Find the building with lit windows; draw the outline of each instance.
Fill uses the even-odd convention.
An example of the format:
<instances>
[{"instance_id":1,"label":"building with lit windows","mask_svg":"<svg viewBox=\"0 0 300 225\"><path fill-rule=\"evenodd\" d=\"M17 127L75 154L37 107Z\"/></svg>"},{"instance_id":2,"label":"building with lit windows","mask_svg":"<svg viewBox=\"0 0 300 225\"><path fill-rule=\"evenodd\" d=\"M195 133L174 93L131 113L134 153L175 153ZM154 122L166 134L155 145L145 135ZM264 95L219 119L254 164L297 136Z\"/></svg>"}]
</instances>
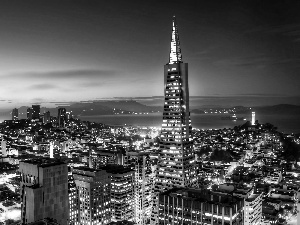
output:
<instances>
[{"instance_id":1,"label":"building with lit windows","mask_svg":"<svg viewBox=\"0 0 300 225\"><path fill-rule=\"evenodd\" d=\"M70 171L68 174L68 186L69 204L69 225L79 225L78 220L79 211L78 198L76 186L74 178L72 173Z\"/></svg>"},{"instance_id":2,"label":"building with lit windows","mask_svg":"<svg viewBox=\"0 0 300 225\"><path fill-rule=\"evenodd\" d=\"M90 151L89 154L89 158L90 162L89 163L91 168L95 168L97 169L106 165L118 164L122 164L122 159L123 157L122 152L118 151L100 150L96 150L98 151Z\"/></svg>"},{"instance_id":3,"label":"building with lit windows","mask_svg":"<svg viewBox=\"0 0 300 225\"><path fill-rule=\"evenodd\" d=\"M217 194L225 194L240 198L244 200L244 224L247 225L257 225L261 223L262 217L262 204L263 192L259 192L255 186L249 186L240 184L224 183L225 184L213 185L212 187L212 191Z\"/></svg>"},{"instance_id":4,"label":"building with lit windows","mask_svg":"<svg viewBox=\"0 0 300 225\"><path fill-rule=\"evenodd\" d=\"M252 112L251 123L252 126L256 125L255 124L255 112Z\"/></svg>"},{"instance_id":5,"label":"building with lit windows","mask_svg":"<svg viewBox=\"0 0 300 225\"><path fill-rule=\"evenodd\" d=\"M191 134L192 129L189 110L189 99L188 76L188 63L183 63L176 20L173 16L172 36L169 61L164 68L164 77L165 97L163 115L163 119L160 138L159 155L158 160L156 180L154 192L153 207L151 218L151 224L157 224L158 220L158 193L160 193L171 189L174 187L189 187L197 184L196 170L195 157L193 149L193 144Z\"/></svg>"},{"instance_id":6,"label":"building with lit windows","mask_svg":"<svg viewBox=\"0 0 300 225\"><path fill-rule=\"evenodd\" d=\"M32 105L32 111L33 109L32 114L32 119L39 119L40 117L40 105Z\"/></svg>"},{"instance_id":7,"label":"building with lit windows","mask_svg":"<svg viewBox=\"0 0 300 225\"><path fill-rule=\"evenodd\" d=\"M43 123L46 124L50 123L51 121L50 112L48 111L44 113L43 119Z\"/></svg>"},{"instance_id":8,"label":"building with lit windows","mask_svg":"<svg viewBox=\"0 0 300 225\"><path fill-rule=\"evenodd\" d=\"M31 108L27 108L27 119L31 120L32 118L33 120L33 109Z\"/></svg>"},{"instance_id":9,"label":"building with lit windows","mask_svg":"<svg viewBox=\"0 0 300 225\"><path fill-rule=\"evenodd\" d=\"M100 169L94 169L86 167L77 167L72 170L73 175L76 185L79 203L78 221L80 225L95 225L93 224L102 225L107 224L111 222L110 193L110 180L109 175L106 170Z\"/></svg>"},{"instance_id":10,"label":"building with lit windows","mask_svg":"<svg viewBox=\"0 0 300 225\"><path fill-rule=\"evenodd\" d=\"M194 189L180 188L176 188L160 194L159 197L159 220L158 224L164 225L171 224L175 225L178 224L192 225L197 224L202 225L209 224L232 225L243 225L243 204L244 200L241 198L235 197L225 194L211 192L208 190Z\"/></svg>"},{"instance_id":11,"label":"building with lit windows","mask_svg":"<svg viewBox=\"0 0 300 225\"><path fill-rule=\"evenodd\" d=\"M261 224L262 216L262 197L263 193L262 192L258 194L251 194L244 202L244 224L247 225L257 225Z\"/></svg>"},{"instance_id":12,"label":"building with lit windows","mask_svg":"<svg viewBox=\"0 0 300 225\"><path fill-rule=\"evenodd\" d=\"M69 222L68 188L68 173L67 164L53 159L30 159L32 160L21 161L19 165L19 170L21 177L20 191L21 193L21 224L25 224L30 223L48 218L56 220L59 225L67 225Z\"/></svg>"},{"instance_id":13,"label":"building with lit windows","mask_svg":"<svg viewBox=\"0 0 300 225\"><path fill-rule=\"evenodd\" d=\"M5 157L7 157L7 149L6 142L7 144L6 140L2 139L1 142L1 150L3 159Z\"/></svg>"},{"instance_id":14,"label":"building with lit windows","mask_svg":"<svg viewBox=\"0 0 300 225\"><path fill-rule=\"evenodd\" d=\"M58 108L58 114L57 119L58 123L58 127L65 127L66 115L66 109L64 108Z\"/></svg>"},{"instance_id":15,"label":"building with lit windows","mask_svg":"<svg viewBox=\"0 0 300 225\"><path fill-rule=\"evenodd\" d=\"M148 224L151 214L152 205L153 185L155 174L152 168L150 157L149 155L150 153L131 152L127 152L127 165L132 169L134 169L135 173L135 195L134 193L135 204L134 215L136 224L141 225Z\"/></svg>"},{"instance_id":16,"label":"building with lit windows","mask_svg":"<svg viewBox=\"0 0 300 225\"><path fill-rule=\"evenodd\" d=\"M18 109L16 108L15 107L12 111L12 120L18 120Z\"/></svg>"},{"instance_id":17,"label":"building with lit windows","mask_svg":"<svg viewBox=\"0 0 300 225\"><path fill-rule=\"evenodd\" d=\"M120 165L105 165L107 166L100 168L106 170L110 179L111 183L110 191L111 195L111 221L119 221L126 220L130 221L134 220L134 172L131 168Z\"/></svg>"}]
</instances>

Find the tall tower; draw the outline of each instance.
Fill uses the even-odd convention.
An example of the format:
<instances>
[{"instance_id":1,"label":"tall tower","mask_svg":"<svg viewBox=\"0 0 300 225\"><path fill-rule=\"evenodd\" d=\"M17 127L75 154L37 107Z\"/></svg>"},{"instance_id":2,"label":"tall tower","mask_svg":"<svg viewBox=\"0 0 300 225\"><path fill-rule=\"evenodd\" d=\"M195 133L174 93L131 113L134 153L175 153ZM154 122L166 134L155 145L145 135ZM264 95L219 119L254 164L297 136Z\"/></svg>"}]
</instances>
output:
<instances>
[{"instance_id":1,"label":"tall tower","mask_svg":"<svg viewBox=\"0 0 300 225\"><path fill-rule=\"evenodd\" d=\"M78 212L77 214L78 224L83 225L87 225L100 224L105 225L111 223L111 196L110 179L108 174L105 170L101 170L93 169L86 167L78 167L73 169L73 175L75 182L77 190L77 198L79 199Z\"/></svg>"},{"instance_id":2,"label":"tall tower","mask_svg":"<svg viewBox=\"0 0 300 225\"><path fill-rule=\"evenodd\" d=\"M169 61L164 67L164 85L165 97L163 115L163 120L160 138L160 147L158 161L156 178L154 191L153 208L151 218L151 224L158 224L158 194L176 187L189 187L196 184L196 171L195 156L193 150L193 144L191 136L191 129L192 131L189 109L188 69L188 63L183 63L176 20L174 15L173 20L171 47Z\"/></svg>"},{"instance_id":3,"label":"tall tower","mask_svg":"<svg viewBox=\"0 0 300 225\"><path fill-rule=\"evenodd\" d=\"M32 109L33 111L32 115L32 119L39 119L40 117L40 105L32 105Z\"/></svg>"},{"instance_id":4,"label":"tall tower","mask_svg":"<svg viewBox=\"0 0 300 225\"><path fill-rule=\"evenodd\" d=\"M58 108L58 117L57 115L58 123L58 127L64 127L65 125L66 109L64 108Z\"/></svg>"},{"instance_id":5,"label":"tall tower","mask_svg":"<svg viewBox=\"0 0 300 225\"><path fill-rule=\"evenodd\" d=\"M12 120L18 120L18 109L16 108L15 107L12 111Z\"/></svg>"},{"instance_id":6,"label":"tall tower","mask_svg":"<svg viewBox=\"0 0 300 225\"><path fill-rule=\"evenodd\" d=\"M252 114L251 125L253 125L254 127L255 123L255 112L252 112Z\"/></svg>"},{"instance_id":7,"label":"tall tower","mask_svg":"<svg viewBox=\"0 0 300 225\"><path fill-rule=\"evenodd\" d=\"M154 174L151 168L151 162L150 158L149 153L139 152L126 152L128 165L135 170L135 197L134 195L135 203L135 223L138 225L144 225L148 224L151 215L152 203L152 193Z\"/></svg>"},{"instance_id":8,"label":"tall tower","mask_svg":"<svg viewBox=\"0 0 300 225\"><path fill-rule=\"evenodd\" d=\"M49 111L48 111L44 113L43 122L45 124L47 124L51 122L50 113Z\"/></svg>"},{"instance_id":9,"label":"tall tower","mask_svg":"<svg viewBox=\"0 0 300 225\"><path fill-rule=\"evenodd\" d=\"M31 119L29 120L33 119L33 109L31 108L27 108L27 119Z\"/></svg>"},{"instance_id":10,"label":"tall tower","mask_svg":"<svg viewBox=\"0 0 300 225\"><path fill-rule=\"evenodd\" d=\"M7 153L6 140L2 139L1 144L2 153L2 157L7 157Z\"/></svg>"}]
</instances>

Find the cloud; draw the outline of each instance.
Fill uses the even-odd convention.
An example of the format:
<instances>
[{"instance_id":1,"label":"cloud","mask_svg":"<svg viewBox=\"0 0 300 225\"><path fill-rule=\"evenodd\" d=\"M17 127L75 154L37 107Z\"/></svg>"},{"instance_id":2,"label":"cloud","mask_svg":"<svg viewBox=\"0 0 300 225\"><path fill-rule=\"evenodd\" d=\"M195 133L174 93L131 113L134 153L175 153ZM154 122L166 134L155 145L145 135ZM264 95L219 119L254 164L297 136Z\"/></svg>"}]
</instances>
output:
<instances>
[{"instance_id":1,"label":"cloud","mask_svg":"<svg viewBox=\"0 0 300 225\"><path fill-rule=\"evenodd\" d=\"M148 101L148 100L150 101L160 99L158 100L163 99L164 99L164 96L145 96L143 97L121 97L105 98L97 98L95 99L104 100L129 100L127 101L132 100L136 101L143 100Z\"/></svg>"},{"instance_id":2,"label":"cloud","mask_svg":"<svg viewBox=\"0 0 300 225\"><path fill-rule=\"evenodd\" d=\"M247 31L248 32L259 32L279 34L286 34L288 35L299 34L300 30L300 24L296 23L294 24L286 24L270 26L259 26L251 30Z\"/></svg>"},{"instance_id":3,"label":"cloud","mask_svg":"<svg viewBox=\"0 0 300 225\"><path fill-rule=\"evenodd\" d=\"M116 75L116 71L111 70L89 69L80 69L78 70L72 70L50 71L35 71L19 73L15 73L5 74L1 76L0 75L1 79L42 79L40 80L51 79L59 80L63 79L65 80L67 79L71 80L76 79L96 79L106 77L110 77Z\"/></svg>"},{"instance_id":4,"label":"cloud","mask_svg":"<svg viewBox=\"0 0 300 225\"><path fill-rule=\"evenodd\" d=\"M215 61L214 64L217 66L235 66L240 67L249 66L253 66L269 64L270 63L272 59L270 57L262 56L257 56L255 57L236 57L223 59Z\"/></svg>"},{"instance_id":5,"label":"cloud","mask_svg":"<svg viewBox=\"0 0 300 225\"><path fill-rule=\"evenodd\" d=\"M278 65L289 64L290 66L299 67L300 58L292 58L286 59L288 58L273 57L269 57L261 55L257 55L259 56L247 57L235 57L224 59L218 60L214 62L214 65L219 66L224 66L249 67L259 67L261 68L268 65Z\"/></svg>"},{"instance_id":6,"label":"cloud","mask_svg":"<svg viewBox=\"0 0 300 225\"><path fill-rule=\"evenodd\" d=\"M299 39L300 35L300 24L296 23L292 24L285 24L273 26L259 26L252 29L246 31L245 33L258 33L262 34L279 35L289 36L295 38L295 42L296 41Z\"/></svg>"},{"instance_id":7,"label":"cloud","mask_svg":"<svg viewBox=\"0 0 300 225\"><path fill-rule=\"evenodd\" d=\"M59 104L72 104L76 102L73 101L50 101L46 103Z\"/></svg>"},{"instance_id":8,"label":"cloud","mask_svg":"<svg viewBox=\"0 0 300 225\"><path fill-rule=\"evenodd\" d=\"M45 102L45 99L41 98L33 98L32 100L31 98L31 103L34 104L40 104Z\"/></svg>"},{"instance_id":9,"label":"cloud","mask_svg":"<svg viewBox=\"0 0 300 225\"><path fill-rule=\"evenodd\" d=\"M85 87L102 87L108 83L103 80L97 81L93 80L89 82L81 82L76 86L81 87L87 88Z\"/></svg>"},{"instance_id":10,"label":"cloud","mask_svg":"<svg viewBox=\"0 0 300 225\"><path fill-rule=\"evenodd\" d=\"M252 97L287 97L286 95L275 93L270 93L266 94L262 93L247 93L245 94L236 94L233 96L237 96Z\"/></svg>"},{"instance_id":11,"label":"cloud","mask_svg":"<svg viewBox=\"0 0 300 225\"><path fill-rule=\"evenodd\" d=\"M47 90L59 88L57 86L50 84L35 84L37 85L32 85L29 87L30 89L41 90Z\"/></svg>"}]
</instances>

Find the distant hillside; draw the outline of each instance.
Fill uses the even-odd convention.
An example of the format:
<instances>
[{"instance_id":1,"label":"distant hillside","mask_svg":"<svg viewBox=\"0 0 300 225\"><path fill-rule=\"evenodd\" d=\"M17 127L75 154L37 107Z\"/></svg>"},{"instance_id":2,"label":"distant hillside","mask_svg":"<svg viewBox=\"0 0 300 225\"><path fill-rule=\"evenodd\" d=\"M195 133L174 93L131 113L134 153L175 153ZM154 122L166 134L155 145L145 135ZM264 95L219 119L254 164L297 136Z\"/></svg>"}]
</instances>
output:
<instances>
[{"instance_id":1,"label":"distant hillside","mask_svg":"<svg viewBox=\"0 0 300 225\"><path fill-rule=\"evenodd\" d=\"M162 109L162 107L152 106L148 106L137 102L137 101L130 100L127 100L123 101L99 101L92 103L102 105L108 107L117 109L122 110L138 112L152 112L161 111Z\"/></svg>"},{"instance_id":2,"label":"distant hillside","mask_svg":"<svg viewBox=\"0 0 300 225\"><path fill-rule=\"evenodd\" d=\"M79 115L83 116L88 115L104 115L123 114L142 113L149 113L156 112L161 110L161 107L149 106L144 105L139 103L135 101L96 101L98 102L84 103L77 103L65 108L69 111L72 111L75 115Z\"/></svg>"},{"instance_id":3,"label":"distant hillside","mask_svg":"<svg viewBox=\"0 0 300 225\"><path fill-rule=\"evenodd\" d=\"M211 112L220 111L218 112L224 111L228 111L231 113L250 113L251 111L255 111L256 113L265 114L292 114L290 115L300 114L300 105L283 104L279 104L279 105L270 106L248 107L241 106L227 107L208 107L210 108L204 107L200 107L197 109L191 110L192 113L202 113L202 111Z\"/></svg>"},{"instance_id":4,"label":"distant hillside","mask_svg":"<svg viewBox=\"0 0 300 225\"><path fill-rule=\"evenodd\" d=\"M161 111L163 107L151 106L147 106L142 104L135 101L129 101L123 100L125 101L103 101L87 102L83 102L75 103L69 106L59 107L53 108L41 107L41 114L47 111L50 111L50 115L57 116L58 108L65 108L68 112L72 111L73 115L78 116L83 116L106 115L122 114L143 113L151 113ZM23 106L19 108L19 119L23 119L27 117L27 110L28 106ZM7 111L5 112L1 112L0 115L3 118L7 119L11 119L11 111Z\"/></svg>"},{"instance_id":5,"label":"distant hillside","mask_svg":"<svg viewBox=\"0 0 300 225\"><path fill-rule=\"evenodd\" d=\"M120 101L105 101L83 102L75 103L69 106L63 107L70 111L76 116L84 116L107 115L123 114L142 113L150 113L155 112L162 111L162 106L148 106L132 100L124 100ZM295 115L300 114L300 105L281 104L279 105L269 106L251 107L253 108L248 107L238 106L228 108L220 107L214 108L200 107L196 109L191 110L191 113L198 114L203 114L204 111L213 110L213 112L217 110L220 111L224 110L228 111L232 113L247 113L253 111L260 114L286 114ZM41 114L49 110L52 116L57 116L58 108L60 107L51 108L41 107ZM27 106L23 106L19 108L19 118L21 119L26 118L27 112ZM6 119L11 119L11 111L4 112L0 112L1 118Z\"/></svg>"},{"instance_id":6,"label":"distant hillside","mask_svg":"<svg viewBox=\"0 0 300 225\"><path fill-rule=\"evenodd\" d=\"M253 107L253 110L258 113L265 114L300 114L300 105L281 104L280 104L279 105L269 106L257 107Z\"/></svg>"},{"instance_id":7,"label":"distant hillside","mask_svg":"<svg viewBox=\"0 0 300 225\"><path fill-rule=\"evenodd\" d=\"M198 109L194 109L190 110L191 113L198 114L203 114L206 112L204 110Z\"/></svg>"}]
</instances>

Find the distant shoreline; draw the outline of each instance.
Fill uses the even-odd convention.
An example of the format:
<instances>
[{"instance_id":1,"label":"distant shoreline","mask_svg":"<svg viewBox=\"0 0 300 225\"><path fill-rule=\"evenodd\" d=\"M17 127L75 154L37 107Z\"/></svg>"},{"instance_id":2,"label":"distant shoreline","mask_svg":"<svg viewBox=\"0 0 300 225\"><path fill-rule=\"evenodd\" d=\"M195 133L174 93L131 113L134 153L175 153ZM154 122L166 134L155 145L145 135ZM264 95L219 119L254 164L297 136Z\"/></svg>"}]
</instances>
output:
<instances>
[{"instance_id":1,"label":"distant shoreline","mask_svg":"<svg viewBox=\"0 0 300 225\"><path fill-rule=\"evenodd\" d=\"M132 125L133 126L153 126L160 127L162 123L162 112L144 115L106 115L90 116L86 116L78 117L82 120L87 120L92 122L96 122L103 123L107 125L116 126ZM244 124L247 120L250 121L250 115L246 114L237 114L238 117L242 117L246 118L246 121L242 120L238 121L226 120L222 120L221 118L223 114L191 114L192 127L200 129L215 129L232 128L235 126ZM277 127L278 127L278 131L286 133L300 133L300 116L296 115L276 115L260 114L255 118L261 123L270 123Z\"/></svg>"}]
</instances>

